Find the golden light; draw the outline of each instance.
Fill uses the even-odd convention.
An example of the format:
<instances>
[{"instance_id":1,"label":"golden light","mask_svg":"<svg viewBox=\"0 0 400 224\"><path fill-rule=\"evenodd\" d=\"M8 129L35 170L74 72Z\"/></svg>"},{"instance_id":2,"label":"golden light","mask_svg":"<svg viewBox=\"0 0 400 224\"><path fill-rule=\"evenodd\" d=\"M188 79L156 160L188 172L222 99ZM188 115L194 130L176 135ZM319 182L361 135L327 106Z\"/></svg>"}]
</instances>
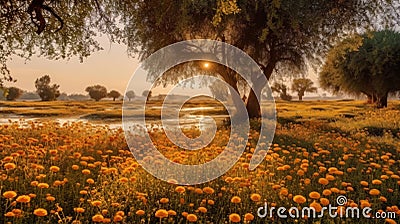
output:
<instances>
[{"instance_id":1,"label":"golden light","mask_svg":"<svg viewBox=\"0 0 400 224\"><path fill-rule=\"evenodd\" d=\"M209 68L210 64L206 62L205 64L204 62L204 66L203 64L204 68Z\"/></svg>"}]
</instances>

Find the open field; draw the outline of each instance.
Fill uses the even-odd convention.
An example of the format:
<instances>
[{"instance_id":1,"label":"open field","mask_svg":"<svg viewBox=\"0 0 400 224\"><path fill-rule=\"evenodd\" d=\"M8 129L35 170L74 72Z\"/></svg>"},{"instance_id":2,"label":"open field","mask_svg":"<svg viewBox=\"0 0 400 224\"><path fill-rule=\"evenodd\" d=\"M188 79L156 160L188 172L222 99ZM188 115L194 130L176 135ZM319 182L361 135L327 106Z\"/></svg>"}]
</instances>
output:
<instances>
[{"instance_id":1,"label":"open field","mask_svg":"<svg viewBox=\"0 0 400 224\"><path fill-rule=\"evenodd\" d=\"M32 102L0 103L2 113L14 113L22 115L33 115L25 112L43 106L42 115L52 110L61 112L50 115L49 121L39 122L30 121L27 128L21 128L19 123L0 125L0 223L88 223L97 222L110 223L265 223L269 222L284 223L306 223L310 222L327 223L399 223L400 173L400 101L390 101L388 109L376 110L360 101L333 101L277 102L278 122L274 142L262 164L253 171L247 169L259 135L257 131L252 130L244 153L236 165L223 176L210 182L194 186L179 186L156 179L146 172L135 160L127 147L122 129L115 129L79 122L62 125L51 122L52 117L99 113L120 113L111 110L120 108L121 102ZM337 196L346 196L347 203L335 210L342 214L348 207L371 207L373 217L379 212L398 217L389 219L371 219L331 218L326 210L324 218L296 218L282 219L277 216L261 218L257 216L257 210L267 202L269 206L299 207L311 206L317 211L329 204L336 206ZM185 151L174 148L163 133L151 132L152 139L166 157L183 164L204 163L221 153L228 139L229 131L223 127L218 130L217 135L209 146L199 151ZM198 130L187 130L187 136L197 136ZM190 106L210 106L205 102L197 102Z\"/></svg>"}]
</instances>

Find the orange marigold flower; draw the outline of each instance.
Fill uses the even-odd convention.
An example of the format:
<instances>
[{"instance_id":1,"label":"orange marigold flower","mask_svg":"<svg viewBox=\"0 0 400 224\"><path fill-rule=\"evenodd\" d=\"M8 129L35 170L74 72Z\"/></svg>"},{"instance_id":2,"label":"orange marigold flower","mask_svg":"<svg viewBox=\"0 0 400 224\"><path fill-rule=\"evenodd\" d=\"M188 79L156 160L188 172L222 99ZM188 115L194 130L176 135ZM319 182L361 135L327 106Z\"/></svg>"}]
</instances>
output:
<instances>
[{"instance_id":1,"label":"orange marigold flower","mask_svg":"<svg viewBox=\"0 0 400 224\"><path fill-rule=\"evenodd\" d=\"M76 207L78 208L74 208L74 211L78 213L82 213L85 212L85 209L80 207Z\"/></svg>"},{"instance_id":2,"label":"orange marigold flower","mask_svg":"<svg viewBox=\"0 0 400 224\"><path fill-rule=\"evenodd\" d=\"M3 216L8 217L15 217L16 215L12 212L8 212Z\"/></svg>"},{"instance_id":3,"label":"orange marigold flower","mask_svg":"<svg viewBox=\"0 0 400 224\"><path fill-rule=\"evenodd\" d=\"M297 195L293 197L293 201L299 204L305 203L306 202L306 198L304 196L300 195Z\"/></svg>"},{"instance_id":4,"label":"orange marigold flower","mask_svg":"<svg viewBox=\"0 0 400 224\"><path fill-rule=\"evenodd\" d=\"M241 219L240 215L236 214L237 213L233 213L229 215L229 220L234 223L238 223L242 220Z\"/></svg>"},{"instance_id":5,"label":"orange marigold flower","mask_svg":"<svg viewBox=\"0 0 400 224\"><path fill-rule=\"evenodd\" d=\"M261 200L261 195L257 194L258 193L253 193L252 195L251 193L250 199L255 202L257 202Z\"/></svg>"},{"instance_id":6,"label":"orange marigold flower","mask_svg":"<svg viewBox=\"0 0 400 224\"><path fill-rule=\"evenodd\" d=\"M199 207L198 210L202 213L206 213L207 212L207 208L203 207Z\"/></svg>"},{"instance_id":7,"label":"orange marigold flower","mask_svg":"<svg viewBox=\"0 0 400 224\"><path fill-rule=\"evenodd\" d=\"M114 222L119 222L123 220L123 217L119 215L115 215L113 219Z\"/></svg>"},{"instance_id":8,"label":"orange marigold flower","mask_svg":"<svg viewBox=\"0 0 400 224\"><path fill-rule=\"evenodd\" d=\"M59 172L60 170L61 169L57 166L51 166L50 169L50 171L55 172Z\"/></svg>"},{"instance_id":9,"label":"orange marigold flower","mask_svg":"<svg viewBox=\"0 0 400 224\"><path fill-rule=\"evenodd\" d=\"M180 193L184 193L185 192L185 188L181 186L177 186L175 189L176 192Z\"/></svg>"},{"instance_id":10,"label":"orange marigold flower","mask_svg":"<svg viewBox=\"0 0 400 224\"><path fill-rule=\"evenodd\" d=\"M139 216L141 216L145 214L145 211L143 210L137 210L135 214Z\"/></svg>"},{"instance_id":11,"label":"orange marigold flower","mask_svg":"<svg viewBox=\"0 0 400 224\"><path fill-rule=\"evenodd\" d=\"M254 215L250 213L246 213L244 216L244 220L246 221L250 221L254 220Z\"/></svg>"},{"instance_id":12,"label":"orange marigold flower","mask_svg":"<svg viewBox=\"0 0 400 224\"><path fill-rule=\"evenodd\" d=\"M169 210L167 211L169 216L175 216L178 214L173 210Z\"/></svg>"},{"instance_id":13,"label":"orange marigold flower","mask_svg":"<svg viewBox=\"0 0 400 224\"><path fill-rule=\"evenodd\" d=\"M104 220L104 219L103 215L99 214L97 214L93 216L92 219L93 222L103 222Z\"/></svg>"},{"instance_id":14,"label":"orange marigold flower","mask_svg":"<svg viewBox=\"0 0 400 224\"><path fill-rule=\"evenodd\" d=\"M16 164L12 163L6 163L5 165L4 163L4 168L8 170L15 169L16 168Z\"/></svg>"},{"instance_id":15,"label":"orange marigold flower","mask_svg":"<svg viewBox=\"0 0 400 224\"><path fill-rule=\"evenodd\" d=\"M194 214L188 214L186 217L186 219L190 222L196 222L197 220L197 216Z\"/></svg>"},{"instance_id":16,"label":"orange marigold flower","mask_svg":"<svg viewBox=\"0 0 400 224\"><path fill-rule=\"evenodd\" d=\"M160 209L155 212L155 217L159 218L163 218L168 217L168 213L167 210L163 209Z\"/></svg>"},{"instance_id":17,"label":"orange marigold flower","mask_svg":"<svg viewBox=\"0 0 400 224\"><path fill-rule=\"evenodd\" d=\"M3 196L8 199L9 199L13 198L17 196L17 193L14 191L7 191L3 193Z\"/></svg>"},{"instance_id":18,"label":"orange marigold flower","mask_svg":"<svg viewBox=\"0 0 400 224\"><path fill-rule=\"evenodd\" d=\"M318 192L314 191L310 193L309 192L309 197L313 199L319 199L320 198L320 194Z\"/></svg>"},{"instance_id":19,"label":"orange marigold flower","mask_svg":"<svg viewBox=\"0 0 400 224\"><path fill-rule=\"evenodd\" d=\"M40 208L36 209L35 209L33 213L35 215L40 217L47 216L48 213L46 209Z\"/></svg>"},{"instance_id":20,"label":"orange marigold flower","mask_svg":"<svg viewBox=\"0 0 400 224\"><path fill-rule=\"evenodd\" d=\"M37 187L42 188L49 188L49 184L45 183L39 183L37 186Z\"/></svg>"},{"instance_id":21,"label":"orange marigold flower","mask_svg":"<svg viewBox=\"0 0 400 224\"><path fill-rule=\"evenodd\" d=\"M321 185L325 185L329 184L329 181L325 178L319 178L318 183L323 184Z\"/></svg>"},{"instance_id":22,"label":"orange marigold flower","mask_svg":"<svg viewBox=\"0 0 400 224\"><path fill-rule=\"evenodd\" d=\"M93 201L90 203L94 206L99 206L103 203L101 201L97 200Z\"/></svg>"},{"instance_id":23,"label":"orange marigold flower","mask_svg":"<svg viewBox=\"0 0 400 224\"><path fill-rule=\"evenodd\" d=\"M370 195L375 196L380 194L380 191L377 189L371 189L369 192Z\"/></svg>"},{"instance_id":24,"label":"orange marigold flower","mask_svg":"<svg viewBox=\"0 0 400 224\"><path fill-rule=\"evenodd\" d=\"M205 187L204 189L203 187L203 191L208 194L213 194L215 192L213 188L209 187Z\"/></svg>"},{"instance_id":25,"label":"orange marigold flower","mask_svg":"<svg viewBox=\"0 0 400 224\"><path fill-rule=\"evenodd\" d=\"M31 199L31 197L27 195L20 195L22 196L18 196L16 200L17 202L22 203L29 203Z\"/></svg>"},{"instance_id":26,"label":"orange marigold flower","mask_svg":"<svg viewBox=\"0 0 400 224\"><path fill-rule=\"evenodd\" d=\"M237 196L235 196L231 198L231 202L237 204L241 202L241 198Z\"/></svg>"},{"instance_id":27,"label":"orange marigold flower","mask_svg":"<svg viewBox=\"0 0 400 224\"><path fill-rule=\"evenodd\" d=\"M160 203L165 204L169 202L169 199L167 198L161 198L160 201Z\"/></svg>"}]
</instances>

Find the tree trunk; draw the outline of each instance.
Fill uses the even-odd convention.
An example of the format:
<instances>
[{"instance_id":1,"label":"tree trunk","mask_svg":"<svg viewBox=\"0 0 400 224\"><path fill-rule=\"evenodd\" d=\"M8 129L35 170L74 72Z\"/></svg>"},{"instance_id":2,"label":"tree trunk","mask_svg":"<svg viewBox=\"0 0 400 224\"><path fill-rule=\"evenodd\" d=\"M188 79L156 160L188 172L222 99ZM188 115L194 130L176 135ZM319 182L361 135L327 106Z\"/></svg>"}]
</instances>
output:
<instances>
[{"instance_id":1,"label":"tree trunk","mask_svg":"<svg viewBox=\"0 0 400 224\"><path fill-rule=\"evenodd\" d=\"M114 102L116 98L113 98L113 100Z\"/></svg>"},{"instance_id":2,"label":"tree trunk","mask_svg":"<svg viewBox=\"0 0 400 224\"><path fill-rule=\"evenodd\" d=\"M249 117L249 119L256 118L260 118L261 116L261 111L260 102L258 102L257 96L259 96L261 101L261 94L262 90L266 84L267 84L269 79L271 76L276 64L276 60L272 60L264 67L263 72L265 76L265 77L260 78L252 80L255 86L254 87L254 92L252 88L250 88L250 91L246 107Z\"/></svg>"},{"instance_id":3,"label":"tree trunk","mask_svg":"<svg viewBox=\"0 0 400 224\"><path fill-rule=\"evenodd\" d=\"M387 103L388 93L387 93L382 96L378 97L377 95L376 100L375 104L377 108L383 108L387 107Z\"/></svg>"},{"instance_id":4,"label":"tree trunk","mask_svg":"<svg viewBox=\"0 0 400 224\"><path fill-rule=\"evenodd\" d=\"M303 100L303 96L304 95L300 94L297 96L299 97L299 101L302 101Z\"/></svg>"},{"instance_id":5,"label":"tree trunk","mask_svg":"<svg viewBox=\"0 0 400 224\"><path fill-rule=\"evenodd\" d=\"M250 89L250 92L247 103L246 108L250 119L255 118L260 118L261 116L261 109L260 104L256 96L258 94L261 98L261 89L258 93L258 90L256 94L253 90L254 89Z\"/></svg>"}]
</instances>

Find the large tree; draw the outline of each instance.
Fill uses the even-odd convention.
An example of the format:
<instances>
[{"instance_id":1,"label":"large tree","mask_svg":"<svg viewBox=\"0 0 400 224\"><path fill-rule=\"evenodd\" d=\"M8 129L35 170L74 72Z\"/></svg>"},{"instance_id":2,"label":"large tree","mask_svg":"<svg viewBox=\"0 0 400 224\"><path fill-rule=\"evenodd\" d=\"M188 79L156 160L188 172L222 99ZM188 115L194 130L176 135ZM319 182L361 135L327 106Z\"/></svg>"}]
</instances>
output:
<instances>
[{"instance_id":1,"label":"large tree","mask_svg":"<svg viewBox=\"0 0 400 224\"><path fill-rule=\"evenodd\" d=\"M353 94L365 94L368 98L370 102L375 104L379 108L386 107L388 95L396 92L400 90L400 33L389 30L384 30L355 36L345 40L340 43L329 52L327 59L320 73L320 83L322 87L335 93L342 92Z\"/></svg>"},{"instance_id":2,"label":"large tree","mask_svg":"<svg viewBox=\"0 0 400 224\"><path fill-rule=\"evenodd\" d=\"M54 84L50 85L51 79L49 75L45 75L41 77L37 79L36 78L35 85L37 94L39 95L42 101L53 101L57 99L60 95L60 93L59 89L60 85Z\"/></svg>"},{"instance_id":3,"label":"large tree","mask_svg":"<svg viewBox=\"0 0 400 224\"><path fill-rule=\"evenodd\" d=\"M245 51L260 65L267 79L275 70L294 65L304 69L305 59L314 59L326 50L334 39L349 33L356 28L367 28L373 26L391 26L399 21L399 9L396 0L373 0L369 1L349 0L245 0L237 2L233 0L201 0L197 1L187 0L178 1L174 0L148 0L144 1L136 0L129 1L113 0L65 1L28 0L24 1L10 0L2 2L0 10L0 62L3 66L1 72L8 77L8 71L5 65L11 56L17 54L22 57L29 58L35 53L51 59L68 58L76 54L82 59L100 48L95 38L97 34L107 34L112 41L123 42L128 46L128 52L134 55L139 54L140 59L144 59L158 49L181 40L197 38L207 38L227 42ZM247 107L250 117L260 116L259 106L255 98L266 83L259 81L260 77L253 77L256 84L255 92L250 91ZM240 81L235 73L227 69L219 69L218 74L233 87ZM173 80L179 75L174 74Z\"/></svg>"},{"instance_id":4,"label":"large tree","mask_svg":"<svg viewBox=\"0 0 400 224\"><path fill-rule=\"evenodd\" d=\"M311 92L309 93L317 92L317 88L313 86L314 84L311 79L305 78L297 78L292 81L292 83L291 90L297 93L299 101L302 101L303 97L304 96L306 92Z\"/></svg>"}]
</instances>

